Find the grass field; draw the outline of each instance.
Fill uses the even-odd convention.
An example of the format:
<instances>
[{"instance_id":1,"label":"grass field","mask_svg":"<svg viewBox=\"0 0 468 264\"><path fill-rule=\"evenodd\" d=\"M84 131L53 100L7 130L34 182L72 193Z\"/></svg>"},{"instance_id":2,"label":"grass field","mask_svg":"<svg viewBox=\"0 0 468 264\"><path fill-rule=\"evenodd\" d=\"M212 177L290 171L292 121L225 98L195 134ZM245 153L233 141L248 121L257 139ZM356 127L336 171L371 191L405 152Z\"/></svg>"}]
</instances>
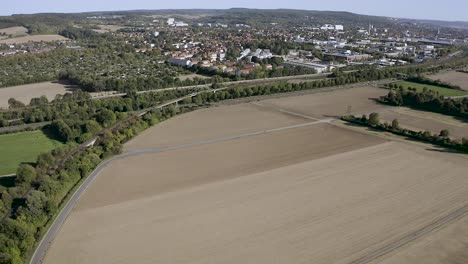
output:
<instances>
[{"instance_id":1,"label":"grass field","mask_svg":"<svg viewBox=\"0 0 468 264\"><path fill-rule=\"evenodd\" d=\"M410 87L415 88L419 91L423 91L424 87L426 87L431 90L434 91L439 92L440 95L445 96L459 96L468 95L468 93L467 92L453 89L445 88L437 86L422 84L412 82L402 81L397 83L398 85L402 85L405 89L406 88Z\"/></svg>"},{"instance_id":2,"label":"grass field","mask_svg":"<svg viewBox=\"0 0 468 264\"><path fill-rule=\"evenodd\" d=\"M55 140L48 138L42 131L38 130L36 131L22 132L11 134L0 135L0 175L12 174L15 173L18 165L23 162L35 162L38 155L42 153L47 152L61 145L61 143Z\"/></svg>"}]
</instances>

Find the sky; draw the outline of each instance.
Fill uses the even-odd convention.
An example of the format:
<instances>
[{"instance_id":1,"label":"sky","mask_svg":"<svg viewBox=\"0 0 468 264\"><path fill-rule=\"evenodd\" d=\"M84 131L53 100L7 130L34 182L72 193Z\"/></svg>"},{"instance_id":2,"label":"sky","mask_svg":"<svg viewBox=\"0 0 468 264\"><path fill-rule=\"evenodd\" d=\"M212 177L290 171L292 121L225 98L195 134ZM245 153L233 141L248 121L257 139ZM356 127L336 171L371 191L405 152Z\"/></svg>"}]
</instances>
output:
<instances>
[{"instance_id":1,"label":"sky","mask_svg":"<svg viewBox=\"0 0 468 264\"><path fill-rule=\"evenodd\" d=\"M347 11L362 14L406 18L431 19L437 20L460 21L468 21L468 1L464 0L446 0L442 1L426 0L320 0L217 0L127 0L20 0L13 1L8 0L2 0L0 11L0 15L23 14L50 12L63 12L67 13L74 12L101 11L129 10L142 9L189 9L193 8L208 9L223 9L237 7L267 9L285 8L292 9Z\"/></svg>"}]
</instances>

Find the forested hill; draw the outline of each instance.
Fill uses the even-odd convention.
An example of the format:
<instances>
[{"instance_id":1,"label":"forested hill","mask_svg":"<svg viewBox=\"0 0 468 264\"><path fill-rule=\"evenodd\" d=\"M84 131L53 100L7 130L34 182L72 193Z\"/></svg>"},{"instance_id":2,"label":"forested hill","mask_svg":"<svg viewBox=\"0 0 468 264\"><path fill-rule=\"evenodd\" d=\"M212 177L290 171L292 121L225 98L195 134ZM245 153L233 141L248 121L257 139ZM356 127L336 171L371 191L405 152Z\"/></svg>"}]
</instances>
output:
<instances>
[{"instance_id":1,"label":"forested hill","mask_svg":"<svg viewBox=\"0 0 468 264\"><path fill-rule=\"evenodd\" d=\"M459 28L468 28L468 22L455 22L424 20L400 19L377 16L362 15L348 12L338 11L321 11L286 9L258 9L233 8L229 9L182 9L148 10L112 11L98 12L74 13L67 14L61 13L19 14L0 17L0 28L16 26L23 26L29 29L29 34L36 34L57 33L70 25L77 24L87 23L90 17L106 17L107 22L115 24L124 24L143 16L164 19L170 17L180 19L190 24L205 23L242 24L253 26L269 26L273 23L289 27L298 26L319 26L325 24L342 24L348 27L361 28L367 28L369 23L375 26L385 28L389 28L400 25L409 25L418 27L419 25Z\"/></svg>"},{"instance_id":2,"label":"forested hill","mask_svg":"<svg viewBox=\"0 0 468 264\"><path fill-rule=\"evenodd\" d=\"M352 25L358 27L367 27L369 23L379 26L390 26L397 23L397 20L385 17L361 15L348 12L328 11L295 10L291 9L255 9L234 8L223 10L191 9L169 10L140 10L120 11L98 12L76 13L70 14L56 13L6 16L0 17L0 28L15 26L24 26L31 29L32 33L46 31L60 31L56 28L62 27L74 22L78 22L92 16L123 16L128 17L145 15L152 16L150 15L166 17L170 16L182 18L187 22L196 23L218 23L235 24L264 25L273 23L295 26L321 24L326 23Z\"/></svg>"}]
</instances>

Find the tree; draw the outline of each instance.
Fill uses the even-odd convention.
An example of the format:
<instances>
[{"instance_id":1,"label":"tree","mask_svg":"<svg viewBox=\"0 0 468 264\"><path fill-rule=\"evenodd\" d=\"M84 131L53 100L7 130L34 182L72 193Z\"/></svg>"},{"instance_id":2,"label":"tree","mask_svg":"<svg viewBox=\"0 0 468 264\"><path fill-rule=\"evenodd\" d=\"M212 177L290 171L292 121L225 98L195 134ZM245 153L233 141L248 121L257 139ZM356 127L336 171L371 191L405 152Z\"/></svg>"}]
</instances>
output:
<instances>
[{"instance_id":1,"label":"tree","mask_svg":"<svg viewBox=\"0 0 468 264\"><path fill-rule=\"evenodd\" d=\"M399 130L400 128L398 119L394 119L392 122L392 129L395 130Z\"/></svg>"},{"instance_id":2,"label":"tree","mask_svg":"<svg viewBox=\"0 0 468 264\"><path fill-rule=\"evenodd\" d=\"M424 131L422 134L423 137L427 139L431 138L432 136L430 132L431 131Z\"/></svg>"},{"instance_id":3,"label":"tree","mask_svg":"<svg viewBox=\"0 0 468 264\"><path fill-rule=\"evenodd\" d=\"M360 120L361 122L366 123L367 123L368 119L367 121L367 117L364 113L364 116L363 114Z\"/></svg>"},{"instance_id":4,"label":"tree","mask_svg":"<svg viewBox=\"0 0 468 264\"><path fill-rule=\"evenodd\" d=\"M96 117L96 120L101 124L106 127L116 122L116 117L115 113L107 109L103 109Z\"/></svg>"},{"instance_id":5,"label":"tree","mask_svg":"<svg viewBox=\"0 0 468 264\"><path fill-rule=\"evenodd\" d=\"M371 113L369 117L369 121L368 122L371 126L375 126L379 124L380 124L379 114L377 113Z\"/></svg>"},{"instance_id":6,"label":"tree","mask_svg":"<svg viewBox=\"0 0 468 264\"><path fill-rule=\"evenodd\" d=\"M444 138L448 138L450 134L450 132L446 129L442 130L441 129L439 136Z\"/></svg>"},{"instance_id":7,"label":"tree","mask_svg":"<svg viewBox=\"0 0 468 264\"><path fill-rule=\"evenodd\" d=\"M36 177L36 172L35 168L28 164L22 164L18 167L17 171L15 181L17 185L26 184L30 184Z\"/></svg>"},{"instance_id":8,"label":"tree","mask_svg":"<svg viewBox=\"0 0 468 264\"><path fill-rule=\"evenodd\" d=\"M8 101L9 107L10 109L21 108L25 107L25 104L13 98L10 98Z\"/></svg>"},{"instance_id":9,"label":"tree","mask_svg":"<svg viewBox=\"0 0 468 264\"><path fill-rule=\"evenodd\" d=\"M463 137L462 140L462 144L464 147L468 147L468 138Z\"/></svg>"},{"instance_id":10,"label":"tree","mask_svg":"<svg viewBox=\"0 0 468 264\"><path fill-rule=\"evenodd\" d=\"M55 160L54 159L54 158L50 152L46 152L48 153L43 153L38 156L37 161L37 167L42 168L47 168L54 165Z\"/></svg>"}]
</instances>

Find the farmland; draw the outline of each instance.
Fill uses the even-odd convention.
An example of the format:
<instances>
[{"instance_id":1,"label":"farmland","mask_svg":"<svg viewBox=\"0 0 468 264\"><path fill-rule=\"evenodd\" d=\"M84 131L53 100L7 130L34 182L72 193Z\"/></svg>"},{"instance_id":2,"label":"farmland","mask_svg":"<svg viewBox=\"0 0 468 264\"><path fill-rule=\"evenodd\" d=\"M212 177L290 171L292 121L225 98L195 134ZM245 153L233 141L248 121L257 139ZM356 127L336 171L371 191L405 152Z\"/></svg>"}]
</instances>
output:
<instances>
[{"instance_id":1,"label":"farmland","mask_svg":"<svg viewBox=\"0 0 468 264\"><path fill-rule=\"evenodd\" d=\"M459 96L468 95L468 93L467 92L454 89L447 88L431 85L421 84L412 82L402 81L397 83L398 85L402 85L406 89L410 87L415 88L419 92L423 91L424 87L432 91L437 92L441 95L444 96Z\"/></svg>"},{"instance_id":2,"label":"farmland","mask_svg":"<svg viewBox=\"0 0 468 264\"><path fill-rule=\"evenodd\" d=\"M402 127L418 131L428 131L438 134L441 130L446 129L449 131L451 136L457 139L461 139L463 137L468 137L468 123L457 119L453 117L435 113L415 110L403 107L398 107L390 110L381 112L380 116L382 120L391 123L395 119L397 119Z\"/></svg>"},{"instance_id":3,"label":"farmland","mask_svg":"<svg viewBox=\"0 0 468 264\"><path fill-rule=\"evenodd\" d=\"M65 41L69 39L62 36L54 34L55 35L32 35L14 38L0 40L0 44L21 44L29 42L44 42L61 41Z\"/></svg>"},{"instance_id":4,"label":"farmland","mask_svg":"<svg viewBox=\"0 0 468 264\"><path fill-rule=\"evenodd\" d=\"M42 131L38 130L37 131L23 132L11 134L0 135L0 153L0 175L3 175L15 173L19 164L23 162L35 162L38 155L42 153L47 152L61 145L61 143L55 140L48 138Z\"/></svg>"},{"instance_id":5,"label":"farmland","mask_svg":"<svg viewBox=\"0 0 468 264\"><path fill-rule=\"evenodd\" d=\"M336 125L333 119L336 115L388 110L387 106L380 105L371 100L387 92L381 89L364 87L326 93L271 99L255 102L204 109L176 117L148 130L125 145L125 152L130 154L109 164L93 182L70 215L51 246L44 263L126 263L130 262L151 263L349 263L374 251L464 205L468 199L468 186L464 174L468 168L466 158L447 153L427 151L425 147L392 141ZM393 254L382 260L392 261Z\"/></svg>"},{"instance_id":6,"label":"farmland","mask_svg":"<svg viewBox=\"0 0 468 264\"><path fill-rule=\"evenodd\" d=\"M8 35L6 36L10 35L14 37L17 36L21 36L28 35L28 31L27 28L20 26L16 26L18 27L14 27L4 28L0 29L0 35L3 34Z\"/></svg>"},{"instance_id":7,"label":"farmland","mask_svg":"<svg viewBox=\"0 0 468 264\"><path fill-rule=\"evenodd\" d=\"M443 82L458 86L463 89L463 90L468 91L468 74L466 73L454 71L448 71L450 72L446 72L433 75L427 75L428 78L434 80L439 80Z\"/></svg>"},{"instance_id":8,"label":"farmland","mask_svg":"<svg viewBox=\"0 0 468 264\"><path fill-rule=\"evenodd\" d=\"M10 98L14 98L28 105L32 98L39 97L44 95L50 100L54 99L57 94L64 94L68 92L72 92L78 88L71 86L54 82L44 82L42 83L38 83L16 86L5 88L0 88L0 108L8 108L8 101Z\"/></svg>"}]
</instances>

